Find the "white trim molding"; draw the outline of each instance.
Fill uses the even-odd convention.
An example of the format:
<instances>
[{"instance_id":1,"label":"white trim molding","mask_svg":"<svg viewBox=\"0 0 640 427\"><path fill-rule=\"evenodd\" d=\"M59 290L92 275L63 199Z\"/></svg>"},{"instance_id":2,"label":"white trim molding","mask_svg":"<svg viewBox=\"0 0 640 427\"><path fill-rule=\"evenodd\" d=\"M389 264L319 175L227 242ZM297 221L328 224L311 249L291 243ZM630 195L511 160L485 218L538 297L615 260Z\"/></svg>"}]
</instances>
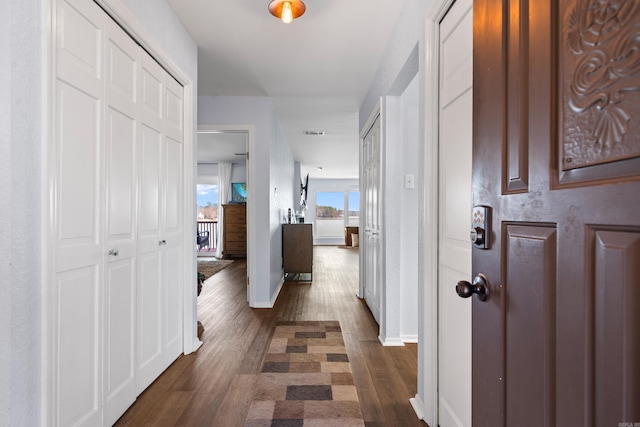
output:
<instances>
[{"instance_id":1,"label":"white trim molding","mask_svg":"<svg viewBox=\"0 0 640 427\"><path fill-rule=\"evenodd\" d=\"M419 382L423 384L423 389L418 388L418 394L410 401L419 418L424 420L428 425L438 425L438 351L438 237L438 175L439 167L438 156L439 115L438 111L439 101L439 24L455 0L434 0L425 17L425 41L424 46L425 70L424 103L425 107L424 126L425 131L424 168L424 199L425 203L424 230L426 236L437 236L424 242L424 292L421 304L424 314L423 324L420 325L419 338L423 343L424 353L418 355L423 358L423 372L418 372Z\"/></svg>"}]
</instances>

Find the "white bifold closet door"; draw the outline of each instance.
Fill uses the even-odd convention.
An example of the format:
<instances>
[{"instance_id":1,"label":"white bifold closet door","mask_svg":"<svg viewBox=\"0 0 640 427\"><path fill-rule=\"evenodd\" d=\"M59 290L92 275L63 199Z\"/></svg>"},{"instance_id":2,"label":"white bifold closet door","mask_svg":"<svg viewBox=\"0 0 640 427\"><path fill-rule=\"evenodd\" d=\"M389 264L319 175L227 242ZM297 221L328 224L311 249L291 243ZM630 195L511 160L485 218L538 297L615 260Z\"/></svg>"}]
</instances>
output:
<instances>
[{"instance_id":1,"label":"white bifold closet door","mask_svg":"<svg viewBox=\"0 0 640 427\"><path fill-rule=\"evenodd\" d=\"M182 219L181 215L182 185L182 87L161 68L146 52L142 52L140 70L141 74L140 155L141 182L140 187L140 211L138 252L140 265L138 277L138 319L139 331L138 348L138 392L142 392L182 351L182 294L179 290L182 276Z\"/></svg>"},{"instance_id":2,"label":"white bifold closet door","mask_svg":"<svg viewBox=\"0 0 640 427\"><path fill-rule=\"evenodd\" d=\"M95 2L84 0L58 0L56 15L54 137L51 151L50 210L52 214L50 229L53 245L51 260L53 276L49 295L50 319L49 330L52 422L60 426L85 426L112 425L137 397L182 351L182 207L183 118L182 87L141 48Z\"/></svg>"}]
</instances>

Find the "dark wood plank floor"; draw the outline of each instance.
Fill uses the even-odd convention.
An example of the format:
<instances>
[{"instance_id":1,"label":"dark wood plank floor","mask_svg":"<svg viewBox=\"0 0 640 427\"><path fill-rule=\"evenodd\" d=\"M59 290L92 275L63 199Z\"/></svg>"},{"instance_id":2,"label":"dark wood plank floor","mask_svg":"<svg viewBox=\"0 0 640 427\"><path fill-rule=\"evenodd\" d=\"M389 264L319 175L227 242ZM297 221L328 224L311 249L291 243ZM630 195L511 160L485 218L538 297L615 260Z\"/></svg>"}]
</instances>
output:
<instances>
[{"instance_id":1,"label":"dark wood plank floor","mask_svg":"<svg viewBox=\"0 0 640 427\"><path fill-rule=\"evenodd\" d=\"M365 303L356 297L358 289L358 251L353 249L317 245L314 249L314 265L313 284L289 282L285 284L273 309L250 309L246 301L246 262L240 259L207 281L198 300L198 317L204 328L201 338L204 344L196 353L180 357L148 388L119 420L116 426L242 426L251 400L252 391L276 320L340 320L352 367L366 426L426 426L415 415L408 400L417 393L417 345L411 344L401 347L383 347L379 342L377 325Z\"/></svg>"}]
</instances>

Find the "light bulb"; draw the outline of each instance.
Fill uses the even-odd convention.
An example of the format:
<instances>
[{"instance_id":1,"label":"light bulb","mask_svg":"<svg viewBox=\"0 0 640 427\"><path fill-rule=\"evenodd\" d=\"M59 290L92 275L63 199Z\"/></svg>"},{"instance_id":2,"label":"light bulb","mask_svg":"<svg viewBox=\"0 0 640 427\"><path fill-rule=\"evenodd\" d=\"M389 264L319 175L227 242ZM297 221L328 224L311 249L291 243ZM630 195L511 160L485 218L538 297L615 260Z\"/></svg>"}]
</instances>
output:
<instances>
[{"instance_id":1,"label":"light bulb","mask_svg":"<svg viewBox=\"0 0 640 427\"><path fill-rule=\"evenodd\" d=\"M289 1L285 1L283 4L281 18L282 22L286 24L291 23L293 19L293 15L292 11L291 4Z\"/></svg>"}]
</instances>

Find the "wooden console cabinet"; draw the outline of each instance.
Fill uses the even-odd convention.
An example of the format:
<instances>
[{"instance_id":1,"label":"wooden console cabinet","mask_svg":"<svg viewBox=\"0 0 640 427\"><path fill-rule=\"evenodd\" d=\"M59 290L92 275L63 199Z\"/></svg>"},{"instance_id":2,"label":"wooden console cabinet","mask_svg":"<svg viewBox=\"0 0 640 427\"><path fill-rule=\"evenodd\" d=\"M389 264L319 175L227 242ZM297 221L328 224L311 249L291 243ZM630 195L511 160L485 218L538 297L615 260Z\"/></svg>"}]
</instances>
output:
<instances>
[{"instance_id":1,"label":"wooden console cabinet","mask_svg":"<svg viewBox=\"0 0 640 427\"><path fill-rule=\"evenodd\" d=\"M223 205L223 258L240 257L246 257L247 250L246 237L246 204L227 204Z\"/></svg>"},{"instance_id":2,"label":"wooden console cabinet","mask_svg":"<svg viewBox=\"0 0 640 427\"><path fill-rule=\"evenodd\" d=\"M282 224L282 244L283 266L285 274L312 273L313 259L313 239L312 224Z\"/></svg>"}]
</instances>

